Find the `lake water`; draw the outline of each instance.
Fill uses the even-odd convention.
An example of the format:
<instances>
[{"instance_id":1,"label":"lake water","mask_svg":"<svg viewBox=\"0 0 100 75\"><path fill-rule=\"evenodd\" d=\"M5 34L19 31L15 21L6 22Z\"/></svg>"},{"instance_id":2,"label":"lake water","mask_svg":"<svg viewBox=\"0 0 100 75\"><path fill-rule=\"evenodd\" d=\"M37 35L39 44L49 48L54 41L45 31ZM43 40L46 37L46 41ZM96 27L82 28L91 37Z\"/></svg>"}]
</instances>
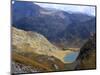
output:
<instances>
[{"instance_id":1,"label":"lake water","mask_svg":"<svg viewBox=\"0 0 100 75\"><path fill-rule=\"evenodd\" d=\"M64 57L64 61L67 62L74 62L76 59L79 53L80 52L73 52L69 54Z\"/></svg>"}]
</instances>

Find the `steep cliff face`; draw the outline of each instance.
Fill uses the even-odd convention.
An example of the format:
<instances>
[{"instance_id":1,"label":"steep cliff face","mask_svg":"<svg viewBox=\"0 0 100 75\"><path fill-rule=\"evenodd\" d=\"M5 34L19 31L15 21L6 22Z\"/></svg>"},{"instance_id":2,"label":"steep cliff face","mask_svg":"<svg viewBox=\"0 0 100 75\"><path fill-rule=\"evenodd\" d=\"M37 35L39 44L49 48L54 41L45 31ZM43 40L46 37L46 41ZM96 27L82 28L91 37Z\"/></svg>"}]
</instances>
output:
<instances>
[{"instance_id":1,"label":"steep cliff face","mask_svg":"<svg viewBox=\"0 0 100 75\"><path fill-rule=\"evenodd\" d=\"M80 53L77 59L78 64L77 69L95 69L96 67L96 34L93 34L95 35L91 37L84 45L80 50Z\"/></svg>"}]
</instances>

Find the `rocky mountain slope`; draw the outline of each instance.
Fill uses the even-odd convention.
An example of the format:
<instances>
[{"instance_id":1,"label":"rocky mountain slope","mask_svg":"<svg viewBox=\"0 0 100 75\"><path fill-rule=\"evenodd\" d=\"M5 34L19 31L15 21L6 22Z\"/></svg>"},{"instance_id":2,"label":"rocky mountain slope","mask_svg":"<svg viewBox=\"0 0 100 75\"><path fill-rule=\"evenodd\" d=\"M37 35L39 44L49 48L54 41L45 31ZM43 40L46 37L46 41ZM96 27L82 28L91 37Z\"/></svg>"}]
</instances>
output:
<instances>
[{"instance_id":1,"label":"rocky mountain slope","mask_svg":"<svg viewBox=\"0 0 100 75\"><path fill-rule=\"evenodd\" d=\"M14 74L19 73L28 73L35 72L39 72L39 69L35 68L31 67L33 66L26 65L16 62L13 61L12 64L12 71Z\"/></svg>"},{"instance_id":2,"label":"rocky mountain slope","mask_svg":"<svg viewBox=\"0 0 100 75\"><path fill-rule=\"evenodd\" d=\"M29 31L30 32L27 32L23 30L15 29L17 28L12 28L12 33L13 31L12 35L12 39L13 43L12 44L17 47L17 44L20 49L25 47L26 49L27 47L26 52L34 51L32 52L40 52L40 51L45 53L46 55L48 51L49 52L53 50L59 50L54 46L46 39L45 38L45 37L38 33ZM26 50L21 50L21 52L25 51ZM28 49L29 48L31 49Z\"/></svg>"},{"instance_id":3,"label":"rocky mountain slope","mask_svg":"<svg viewBox=\"0 0 100 75\"><path fill-rule=\"evenodd\" d=\"M21 73L32 72L42 72L55 71L59 71L64 70L64 64L67 63L71 63L66 61L64 61L64 57L68 54L69 54L74 51L68 50L61 50L52 44L42 35L38 33L34 32L21 30L14 27L12 27L12 70L13 68L12 72L14 73L18 73L18 71L23 72Z\"/></svg>"},{"instance_id":4,"label":"rocky mountain slope","mask_svg":"<svg viewBox=\"0 0 100 75\"><path fill-rule=\"evenodd\" d=\"M58 48L49 42L45 37L38 33L29 31L26 31L14 28L13 26L12 29L12 42L13 40L12 45L13 46L16 52L21 52L19 53L26 52L34 52L40 54L51 56L53 56L59 59L64 62L63 57L64 59L64 56L72 52L73 51L67 50L68 51L63 51Z\"/></svg>"},{"instance_id":5,"label":"rocky mountain slope","mask_svg":"<svg viewBox=\"0 0 100 75\"><path fill-rule=\"evenodd\" d=\"M96 34L94 34L84 45L80 50L80 53L76 61L78 62L77 68L75 69L95 69L96 67Z\"/></svg>"},{"instance_id":6,"label":"rocky mountain slope","mask_svg":"<svg viewBox=\"0 0 100 75\"><path fill-rule=\"evenodd\" d=\"M60 55L60 52L58 56L57 53L55 53L56 51L59 52L58 48L57 48L50 43L45 37L35 32L28 32L12 27L12 73L26 73L31 72L29 73L34 72L43 72L63 70L64 66L64 63L59 59L61 58L57 57ZM54 49L54 54L53 52Z\"/></svg>"},{"instance_id":7,"label":"rocky mountain slope","mask_svg":"<svg viewBox=\"0 0 100 75\"><path fill-rule=\"evenodd\" d=\"M13 52L12 55L12 73L27 73L40 72L44 72L57 71L65 69L64 68L64 64L59 60L53 57L41 55L39 55L35 53L19 53Z\"/></svg>"}]
</instances>

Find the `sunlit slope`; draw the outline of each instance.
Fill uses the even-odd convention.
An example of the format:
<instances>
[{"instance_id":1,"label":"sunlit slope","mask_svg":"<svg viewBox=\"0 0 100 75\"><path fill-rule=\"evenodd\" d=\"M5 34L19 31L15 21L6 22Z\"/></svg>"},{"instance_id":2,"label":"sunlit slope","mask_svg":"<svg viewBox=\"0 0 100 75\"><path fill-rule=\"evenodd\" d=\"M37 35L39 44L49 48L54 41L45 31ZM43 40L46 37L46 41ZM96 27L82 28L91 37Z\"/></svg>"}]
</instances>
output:
<instances>
[{"instance_id":1,"label":"sunlit slope","mask_svg":"<svg viewBox=\"0 0 100 75\"><path fill-rule=\"evenodd\" d=\"M53 56L59 59L64 62L63 57L64 59L64 56L72 52L73 51L67 50L68 51L63 51L59 49L48 41L44 36L38 33L29 31L26 31L14 28L13 26L12 28L12 46L14 51L20 53L27 52L25 53L29 52L33 52L39 54L48 55L49 56Z\"/></svg>"},{"instance_id":2,"label":"sunlit slope","mask_svg":"<svg viewBox=\"0 0 100 75\"><path fill-rule=\"evenodd\" d=\"M42 71L52 71L52 69L51 69L45 65L45 66L38 62L36 62L36 61L24 56L20 55L16 53L12 53L12 57L13 61L15 61L23 64L32 66L33 67L37 68L37 70Z\"/></svg>"}]
</instances>

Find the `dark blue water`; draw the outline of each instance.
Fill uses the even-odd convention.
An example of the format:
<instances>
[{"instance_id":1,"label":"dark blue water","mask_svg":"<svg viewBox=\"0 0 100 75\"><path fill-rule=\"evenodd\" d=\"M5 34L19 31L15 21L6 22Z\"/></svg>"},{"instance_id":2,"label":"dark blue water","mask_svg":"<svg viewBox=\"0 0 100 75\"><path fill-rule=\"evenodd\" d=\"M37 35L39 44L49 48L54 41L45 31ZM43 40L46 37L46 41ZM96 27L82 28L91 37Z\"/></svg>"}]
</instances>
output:
<instances>
[{"instance_id":1,"label":"dark blue water","mask_svg":"<svg viewBox=\"0 0 100 75\"><path fill-rule=\"evenodd\" d=\"M64 61L67 62L74 62L76 59L79 53L80 52L73 52L69 54L64 57Z\"/></svg>"}]
</instances>

